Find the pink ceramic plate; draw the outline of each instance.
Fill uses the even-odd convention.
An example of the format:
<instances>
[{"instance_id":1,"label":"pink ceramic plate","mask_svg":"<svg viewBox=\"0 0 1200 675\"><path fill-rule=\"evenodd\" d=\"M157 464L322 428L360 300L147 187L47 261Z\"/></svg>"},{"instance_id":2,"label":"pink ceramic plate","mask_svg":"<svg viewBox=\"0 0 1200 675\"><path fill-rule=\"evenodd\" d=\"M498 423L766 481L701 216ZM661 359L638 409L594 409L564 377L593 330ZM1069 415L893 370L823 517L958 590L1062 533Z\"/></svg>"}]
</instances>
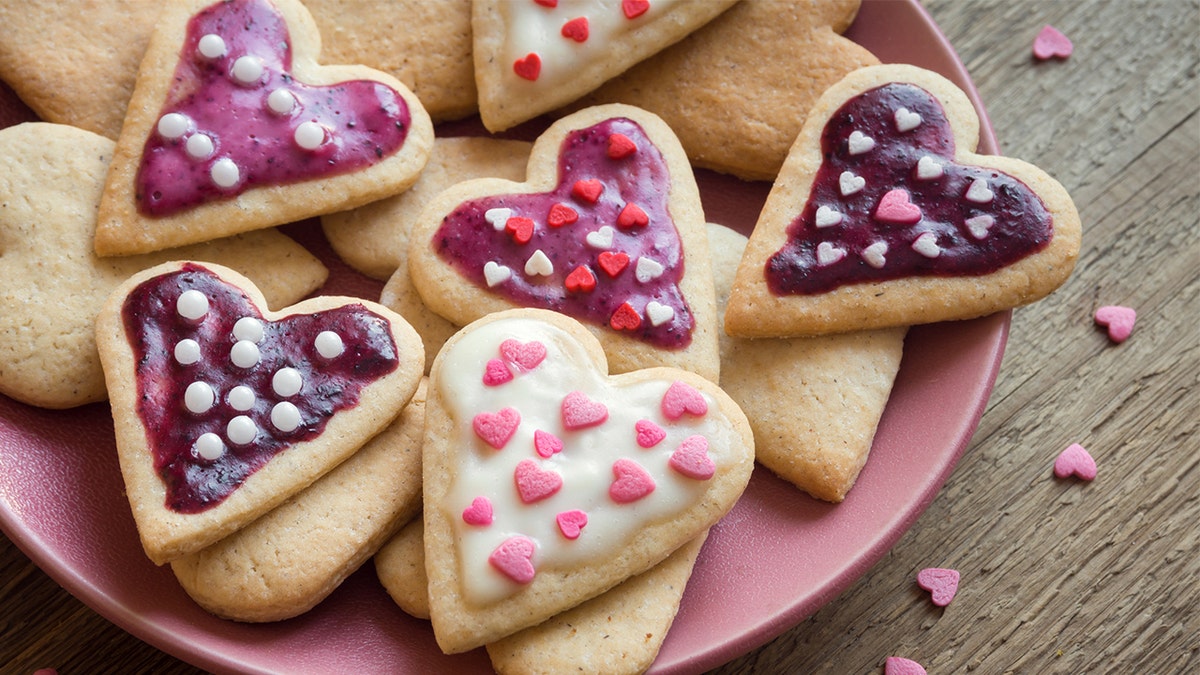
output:
<instances>
[{"instance_id":1,"label":"pink ceramic plate","mask_svg":"<svg viewBox=\"0 0 1200 675\"><path fill-rule=\"evenodd\" d=\"M156 568L143 556L122 490L109 414L105 404L64 412L37 410L0 396L0 525L11 539L60 584L104 616L145 641L198 666L215 672L323 672L454 673L491 671L483 649L450 658L439 653L428 624L408 617L387 598L368 564L312 612L292 620L266 625L247 625L219 620L199 609L181 590L168 568ZM974 431L992 387L1007 336L1008 313L973 321L917 327L910 332L900 373L868 463L846 501L838 506L817 502L759 468L739 505L715 528L703 550L674 625L651 672L695 674L759 646L814 613L873 565L914 522L946 479ZM866 0L849 36L888 62L906 62L943 73L965 89L982 112L977 94L950 45L916 1ZM768 188L701 172L701 184L709 219L749 231ZM332 257L316 226L308 222L286 230L324 256L333 271L327 292L377 294L380 286L351 272ZM995 153L995 142L984 116L981 149ZM8 99L0 111L14 110L11 92L3 91ZM4 124L19 121L10 113Z\"/></svg>"}]
</instances>

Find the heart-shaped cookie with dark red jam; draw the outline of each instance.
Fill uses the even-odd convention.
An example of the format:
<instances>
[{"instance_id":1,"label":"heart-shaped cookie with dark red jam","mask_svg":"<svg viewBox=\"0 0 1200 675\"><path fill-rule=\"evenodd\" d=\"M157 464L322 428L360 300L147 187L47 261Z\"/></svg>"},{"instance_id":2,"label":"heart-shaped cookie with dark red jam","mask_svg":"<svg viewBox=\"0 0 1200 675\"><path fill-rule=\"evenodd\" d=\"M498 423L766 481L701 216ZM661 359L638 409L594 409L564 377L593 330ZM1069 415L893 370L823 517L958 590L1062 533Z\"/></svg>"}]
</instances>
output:
<instances>
[{"instance_id":1,"label":"heart-shaped cookie with dark red jam","mask_svg":"<svg viewBox=\"0 0 1200 675\"><path fill-rule=\"evenodd\" d=\"M433 126L418 100L396 78L363 66L319 66L320 36L308 11L297 0L190 0L165 7L143 60L101 202L95 245L100 256L145 252L281 224L364 204L408 189L429 157Z\"/></svg>"},{"instance_id":2,"label":"heart-shaped cookie with dark red jam","mask_svg":"<svg viewBox=\"0 0 1200 675\"><path fill-rule=\"evenodd\" d=\"M409 271L415 288L427 306L459 327L489 313L521 306L549 309L573 316L593 330L604 346L615 373L655 365L683 367L715 380L718 372L714 299L704 219L694 175L673 133L656 116L625 105L609 105L584 110L557 122L534 143L525 183L489 178L470 180L452 186L428 202L418 218L410 240Z\"/></svg>"},{"instance_id":3,"label":"heart-shaped cookie with dark red jam","mask_svg":"<svg viewBox=\"0 0 1200 675\"><path fill-rule=\"evenodd\" d=\"M423 458L425 545L431 617L440 647L450 654L491 642L568 609L657 564L678 547L700 535L731 508L745 488L753 466L753 438L744 414L718 386L692 373L674 368L650 368L610 377L600 343L577 321L558 313L535 309L518 309L490 315L464 328L446 344L431 368ZM502 368L509 377L495 377Z\"/></svg>"},{"instance_id":4,"label":"heart-shaped cookie with dark red jam","mask_svg":"<svg viewBox=\"0 0 1200 675\"><path fill-rule=\"evenodd\" d=\"M345 297L319 296L276 312L269 311L256 286L234 271L208 263L165 263L134 276L110 295L97 318L97 341L109 391L121 467L135 520L147 554L157 565L195 551L231 533L299 491L351 455L397 416L416 390L424 365L423 350L416 332L399 315L375 303Z\"/></svg>"},{"instance_id":5,"label":"heart-shaped cookie with dark red jam","mask_svg":"<svg viewBox=\"0 0 1200 675\"><path fill-rule=\"evenodd\" d=\"M855 71L822 95L799 135L765 205L740 265L726 314L726 331L740 337L799 336L972 318L1033 302L1052 292L1069 277L1080 247L1081 227L1077 210L1064 188L1039 168L1017 159L976 154L980 121L966 95L945 78L910 65L873 66Z\"/></svg>"}]
</instances>

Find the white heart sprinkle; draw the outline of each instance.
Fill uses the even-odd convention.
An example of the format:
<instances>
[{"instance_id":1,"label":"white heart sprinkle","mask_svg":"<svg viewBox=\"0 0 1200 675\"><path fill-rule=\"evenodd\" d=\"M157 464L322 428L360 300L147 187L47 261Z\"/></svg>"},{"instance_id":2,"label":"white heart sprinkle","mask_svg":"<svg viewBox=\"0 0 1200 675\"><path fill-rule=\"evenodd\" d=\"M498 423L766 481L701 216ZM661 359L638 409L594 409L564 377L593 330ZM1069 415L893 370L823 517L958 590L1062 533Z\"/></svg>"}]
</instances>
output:
<instances>
[{"instance_id":1,"label":"white heart sprinkle","mask_svg":"<svg viewBox=\"0 0 1200 675\"><path fill-rule=\"evenodd\" d=\"M855 129L850 135L848 139L848 150L850 155L858 155L869 151L874 148L875 143L874 139Z\"/></svg>"},{"instance_id":2,"label":"white heart sprinkle","mask_svg":"<svg viewBox=\"0 0 1200 675\"><path fill-rule=\"evenodd\" d=\"M912 249L921 255L930 258L937 258L940 254L941 250L937 243L937 236L932 232L925 232L918 237L912 244Z\"/></svg>"},{"instance_id":3,"label":"white heart sprinkle","mask_svg":"<svg viewBox=\"0 0 1200 675\"><path fill-rule=\"evenodd\" d=\"M918 179L925 180L931 180L941 177L944 173L944 169L941 164L928 155L921 157L918 162L916 173Z\"/></svg>"},{"instance_id":4,"label":"white heart sprinkle","mask_svg":"<svg viewBox=\"0 0 1200 675\"><path fill-rule=\"evenodd\" d=\"M639 282L646 283L658 278L665 271L663 265L653 259L645 257L639 257L636 265L635 276Z\"/></svg>"},{"instance_id":5,"label":"white heart sprinkle","mask_svg":"<svg viewBox=\"0 0 1200 675\"><path fill-rule=\"evenodd\" d=\"M921 124L923 120L920 114L908 110L907 108L902 107L895 110L895 122L898 131L903 132L911 131Z\"/></svg>"},{"instance_id":6,"label":"white heart sprinkle","mask_svg":"<svg viewBox=\"0 0 1200 675\"><path fill-rule=\"evenodd\" d=\"M845 249L839 248L834 246L828 242L822 242L817 245L816 256L818 264L822 266L826 266L837 262L844 258L846 254Z\"/></svg>"},{"instance_id":7,"label":"white heart sprinkle","mask_svg":"<svg viewBox=\"0 0 1200 675\"><path fill-rule=\"evenodd\" d=\"M883 241L878 241L862 250L861 257L867 264L876 269L882 269L886 263L885 255L888 250L888 244Z\"/></svg>"},{"instance_id":8,"label":"white heart sprinkle","mask_svg":"<svg viewBox=\"0 0 1200 675\"><path fill-rule=\"evenodd\" d=\"M843 171L839 177L839 185L840 191L843 196L848 196L858 192L864 188L866 183L865 178L856 175L849 171Z\"/></svg>"},{"instance_id":9,"label":"white heart sprinkle","mask_svg":"<svg viewBox=\"0 0 1200 675\"><path fill-rule=\"evenodd\" d=\"M539 275L544 276L548 276L553 273L554 269L552 261L549 258L541 249L537 249L530 257L527 261L524 267L525 273L530 276L534 276Z\"/></svg>"},{"instance_id":10,"label":"white heart sprinkle","mask_svg":"<svg viewBox=\"0 0 1200 675\"><path fill-rule=\"evenodd\" d=\"M980 178L974 180L966 192L965 198L969 201L982 204L990 203L994 196L993 191L990 189L986 180Z\"/></svg>"},{"instance_id":11,"label":"white heart sprinkle","mask_svg":"<svg viewBox=\"0 0 1200 675\"><path fill-rule=\"evenodd\" d=\"M508 220L512 215L512 210L508 208L502 208L498 207L487 210L484 215L485 219L497 231L503 231Z\"/></svg>"},{"instance_id":12,"label":"white heart sprinkle","mask_svg":"<svg viewBox=\"0 0 1200 675\"><path fill-rule=\"evenodd\" d=\"M492 261L488 261L484 266L483 272L485 280L488 286L493 287L508 280L512 274L511 269Z\"/></svg>"},{"instance_id":13,"label":"white heart sprinkle","mask_svg":"<svg viewBox=\"0 0 1200 675\"><path fill-rule=\"evenodd\" d=\"M989 230L994 225L994 218L990 215L979 215L965 220L964 223L972 236L980 240L984 239L988 236Z\"/></svg>"},{"instance_id":14,"label":"white heart sprinkle","mask_svg":"<svg viewBox=\"0 0 1200 675\"><path fill-rule=\"evenodd\" d=\"M613 228L609 226L603 226L597 230L588 233L585 238L586 243L593 248L600 249L606 249L610 248L613 242L614 232Z\"/></svg>"},{"instance_id":15,"label":"white heart sprinkle","mask_svg":"<svg viewBox=\"0 0 1200 675\"><path fill-rule=\"evenodd\" d=\"M836 210L828 206L823 205L817 208L815 216L815 223L816 227L820 228L833 226L839 224L843 219L843 215Z\"/></svg>"},{"instance_id":16,"label":"white heart sprinkle","mask_svg":"<svg viewBox=\"0 0 1200 675\"><path fill-rule=\"evenodd\" d=\"M656 327L664 324L671 320L675 315L675 311L672 307L653 301L649 301L646 306L646 315L652 325Z\"/></svg>"}]
</instances>

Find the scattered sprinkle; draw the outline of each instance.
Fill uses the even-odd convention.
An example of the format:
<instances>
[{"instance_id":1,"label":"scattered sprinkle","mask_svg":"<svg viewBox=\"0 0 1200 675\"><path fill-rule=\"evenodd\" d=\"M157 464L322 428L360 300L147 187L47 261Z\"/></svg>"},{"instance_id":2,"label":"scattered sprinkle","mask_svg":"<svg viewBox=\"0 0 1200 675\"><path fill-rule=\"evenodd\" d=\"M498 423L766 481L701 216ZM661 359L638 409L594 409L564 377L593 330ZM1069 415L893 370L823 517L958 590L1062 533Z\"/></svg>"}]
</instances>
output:
<instances>
[{"instance_id":1,"label":"scattered sprinkle","mask_svg":"<svg viewBox=\"0 0 1200 675\"><path fill-rule=\"evenodd\" d=\"M1109 339L1115 343L1122 343L1131 335L1136 319L1136 311L1130 307L1115 306L1104 306L1097 309L1094 316L1095 323L1100 326L1107 327Z\"/></svg>"},{"instance_id":2,"label":"scattered sprinkle","mask_svg":"<svg viewBox=\"0 0 1200 675\"><path fill-rule=\"evenodd\" d=\"M926 669L917 662L903 657L888 657L885 663L885 675L927 675Z\"/></svg>"},{"instance_id":3,"label":"scattered sprinkle","mask_svg":"<svg viewBox=\"0 0 1200 675\"><path fill-rule=\"evenodd\" d=\"M1066 59L1073 53L1073 42L1059 31L1050 25L1045 25L1035 38L1033 45L1033 55L1040 60L1046 60L1052 58Z\"/></svg>"},{"instance_id":4,"label":"scattered sprinkle","mask_svg":"<svg viewBox=\"0 0 1200 675\"><path fill-rule=\"evenodd\" d=\"M934 605L941 607L947 606L955 597L960 579L960 574L957 570L945 568L924 568L917 574L917 582L920 587L931 592L931 599Z\"/></svg>"},{"instance_id":5,"label":"scattered sprinkle","mask_svg":"<svg viewBox=\"0 0 1200 675\"><path fill-rule=\"evenodd\" d=\"M1094 459L1082 445L1073 443L1060 453L1054 464L1054 473L1057 478L1064 479L1073 476L1085 481L1092 481L1097 476L1097 469Z\"/></svg>"}]
</instances>

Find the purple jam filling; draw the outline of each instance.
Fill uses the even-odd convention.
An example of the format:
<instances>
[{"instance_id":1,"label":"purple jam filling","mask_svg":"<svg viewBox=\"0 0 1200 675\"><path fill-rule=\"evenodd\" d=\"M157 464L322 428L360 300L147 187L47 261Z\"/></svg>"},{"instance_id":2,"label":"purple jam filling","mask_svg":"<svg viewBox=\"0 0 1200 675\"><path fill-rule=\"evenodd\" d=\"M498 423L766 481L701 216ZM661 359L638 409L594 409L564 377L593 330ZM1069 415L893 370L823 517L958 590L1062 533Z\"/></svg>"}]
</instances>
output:
<instances>
[{"instance_id":1,"label":"purple jam filling","mask_svg":"<svg viewBox=\"0 0 1200 675\"><path fill-rule=\"evenodd\" d=\"M404 143L411 120L407 104L394 89L373 81L349 81L326 87L310 86L295 81L290 73L292 54L286 21L267 0L234 0L211 5L190 20L173 84L159 117L174 112L187 117L188 132L177 138L167 138L154 127L146 141L136 183L136 197L140 212L152 216L166 216L209 201L234 197L252 186L286 184L345 173L367 166L395 152ZM239 82L231 75L237 58L248 55L262 59L262 77L252 85ZM296 128L308 120L325 128L325 141L313 150L301 148L294 139ZM224 159L232 160L238 171L237 181L225 188L213 181L213 165ZM185 151L189 137L205 133L212 141L212 155L197 160ZM291 92L296 102L290 113L276 113L267 105L270 93L281 88ZM200 40L207 35L220 36L226 47L224 55L210 59L199 52Z\"/></svg>"},{"instance_id":2,"label":"purple jam filling","mask_svg":"<svg viewBox=\"0 0 1200 675\"><path fill-rule=\"evenodd\" d=\"M390 333L388 320L357 304L263 323L263 338L258 342L262 360L246 370L232 364L233 326L241 317L263 318L241 289L227 284L202 266L187 264L181 271L154 277L134 289L123 306L123 323L134 353L138 394L137 412L144 424L155 467L166 487L166 507L179 513L197 513L217 505L276 454L296 443L316 438L334 413L357 405L362 387L398 368L397 348ZM175 308L178 297L191 288L207 296L210 310L198 322L183 318ZM207 412L196 414L185 408L185 390L197 380L209 384L216 393L216 402ZM299 408L301 423L294 431L282 432L270 421L273 406L287 400ZM296 395L281 397L271 387L274 374L284 366L298 370L304 385ZM247 415L258 429L256 439L241 446L229 440L226 428L231 419ZM341 337L345 351L332 359L320 356L313 345L317 334L331 330ZM224 441L224 453L215 459L205 459L196 452L197 439L208 431ZM186 338L200 343L201 359L190 365L182 365L175 359L175 346ZM231 390L239 384L249 387L255 394L253 407L246 411L235 410L227 399Z\"/></svg>"},{"instance_id":3,"label":"purple jam filling","mask_svg":"<svg viewBox=\"0 0 1200 675\"><path fill-rule=\"evenodd\" d=\"M432 242L436 253L468 280L518 305L551 309L592 324L608 327L653 345L674 350L690 345L695 319L678 286L684 271L682 244L667 204L671 183L666 161L640 125L626 118L614 118L569 134L561 145L557 187L546 193L489 196L462 203L444 219ZM511 209L512 216L530 218L534 223L532 237L524 243L488 221L485 213L498 208ZM553 264L553 272L546 276L525 274L526 262L540 249ZM618 133L632 140L638 150L620 158L609 157L609 138ZM596 282L593 290L568 289L568 275L585 266ZM637 205L649 219L645 225L620 226L619 216L628 203ZM557 227L549 223L551 208L562 203L578 214L578 221ZM578 181L598 180L603 187L595 203L572 193ZM491 261L511 269L511 278L489 287L483 268ZM604 267L600 258L604 254L627 254L629 263L614 277ZM644 257L662 266L661 275L643 281L637 278L638 260ZM585 238L605 225L614 232L610 247L589 246ZM652 302L672 308L673 316L655 326L646 307ZM621 322L633 313L637 327Z\"/></svg>"},{"instance_id":4,"label":"purple jam filling","mask_svg":"<svg viewBox=\"0 0 1200 675\"><path fill-rule=\"evenodd\" d=\"M828 121L820 141L824 160L815 177L806 207L787 229L788 241L766 263L765 275L770 291L777 295L823 293L847 284L898 279L911 276L973 276L991 273L1047 246L1052 236L1052 217L1040 198L1026 185L1012 176L991 169L953 164L955 146L951 129L941 104L925 90L911 84L891 83L864 93L846 102ZM915 223L889 222L873 217L882 197L897 187L908 192L910 203L920 208L921 216ZM985 179L994 196L989 203L977 203L964 198L975 180ZM866 180L862 190L844 197L838 179L847 170ZM894 111L902 107L921 116L921 123L909 131L899 131ZM941 177L918 178L916 166L926 155L944 168ZM933 233L939 252L933 258L914 249L913 244L923 233ZM855 130L874 139L874 148L852 155L848 140ZM817 209L825 205L844 215L837 225L816 227ZM845 253L839 261L819 264L817 250L823 241ZM982 239L971 232L966 222L981 216L989 216L994 220ZM882 241L886 244L885 263L878 267L867 262L873 255L865 249Z\"/></svg>"}]
</instances>

